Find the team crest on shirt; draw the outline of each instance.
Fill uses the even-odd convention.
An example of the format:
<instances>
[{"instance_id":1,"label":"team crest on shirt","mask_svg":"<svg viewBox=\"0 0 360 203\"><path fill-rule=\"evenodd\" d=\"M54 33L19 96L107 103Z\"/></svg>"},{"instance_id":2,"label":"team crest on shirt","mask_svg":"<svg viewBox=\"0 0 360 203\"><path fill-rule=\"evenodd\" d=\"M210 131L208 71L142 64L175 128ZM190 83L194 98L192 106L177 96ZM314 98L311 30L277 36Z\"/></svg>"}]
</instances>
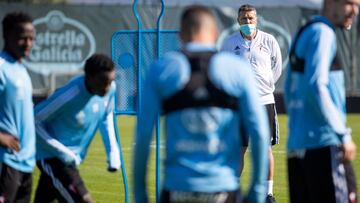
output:
<instances>
[{"instance_id":1,"label":"team crest on shirt","mask_svg":"<svg viewBox=\"0 0 360 203\"><path fill-rule=\"evenodd\" d=\"M266 46L262 44L261 43L259 47L260 51L262 51L268 54L272 54L270 52L270 49L269 51L267 47L266 49Z\"/></svg>"},{"instance_id":2,"label":"team crest on shirt","mask_svg":"<svg viewBox=\"0 0 360 203\"><path fill-rule=\"evenodd\" d=\"M94 103L92 106L92 112L95 113L99 112L99 104L98 103Z\"/></svg>"},{"instance_id":3,"label":"team crest on shirt","mask_svg":"<svg viewBox=\"0 0 360 203\"><path fill-rule=\"evenodd\" d=\"M2 58L0 58L0 66L4 64L5 62L6 61Z\"/></svg>"},{"instance_id":4,"label":"team crest on shirt","mask_svg":"<svg viewBox=\"0 0 360 203\"><path fill-rule=\"evenodd\" d=\"M21 99L23 99L25 95L25 91L24 84L23 80L19 79L18 78L15 82L16 89L16 93L17 99L23 100Z\"/></svg>"},{"instance_id":5,"label":"team crest on shirt","mask_svg":"<svg viewBox=\"0 0 360 203\"><path fill-rule=\"evenodd\" d=\"M85 114L84 111L80 111L76 116L76 119L79 126L82 126L84 123L85 118Z\"/></svg>"}]
</instances>

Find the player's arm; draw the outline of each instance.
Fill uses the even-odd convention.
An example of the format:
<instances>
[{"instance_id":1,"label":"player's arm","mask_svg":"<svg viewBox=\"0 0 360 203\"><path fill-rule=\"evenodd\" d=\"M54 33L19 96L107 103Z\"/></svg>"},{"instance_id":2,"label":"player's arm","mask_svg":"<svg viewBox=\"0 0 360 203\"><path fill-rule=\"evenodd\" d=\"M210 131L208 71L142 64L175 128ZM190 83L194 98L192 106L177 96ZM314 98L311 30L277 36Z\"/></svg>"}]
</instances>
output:
<instances>
[{"instance_id":1,"label":"player's arm","mask_svg":"<svg viewBox=\"0 0 360 203\"><path fill-rule=\"evenodd\" d=\"M314 105L314 110L317 110L316 115L320 118L324 119L332 128L336 133L340 135L343 142L351 140L351 137L349 131L346 127L345 123L345 119L334 103L332 99L328 88L329 84L329 68L336 53L336 38L335 34L330 28L326 27L328 29L319 29L312 37L310 42L311 48L308 49L306 53L305 68L304 76L308 86L306 98L308 99L310 103Z\"/></svg>"},{"instance_id":2,"label":"player's arm","mask_svg":"<svg viewBox=\"0 0 360 203\"><path fill-rule=\"evenodd\" d=\"M157 95L155 86L152 82L150 76L151 72L148 72L148 77L146 78L142 94L146 101L144 100L141 106L140 113L137 119L134 155L133 163L134 169L133 167L134 193L135 203L144 203L148 202L146 188L146 183L147 165L149 154L149 148L152 138L152 134L154 125L158 114L160 110L160 100L158 95Z\"/></svg>"},{"instance_id":3,"label":"player's arm","mask_svg":"<svg viewBox=\"0 0 360 203\"><path fill-rule=\"evenodd\" d=\"M271 61L271 66L273 74L274 83L276 83L280 77L282 72L282 57L280 47L278 43L274 37L273 40L272 46Z\"/></svg>"},{"instance_id":4,"label":"player's arm","mask_svg":"<svg viewBox=\"0 0 360 203\"><path fill-rule=\"evenodd\" d=\"M116 171L120 168L121 164L120 159L120 154L119 145L116 137L113 117L114 103L114 98L115 97L111 96L108 102L109 102L106 110L106 114L103 119L99 125L99 128L102 136L102 140L105 148L106 156L107 154L108 171L112 172Z\"/></svg>"},{"instance_id":5,"label":"player's arm","mask_svg":"<svg viewBox=\"0 0 360 203\"><path fill-rule=\"evenodd\" d=\"M36 130L37 144L41 145L45 149L61 160L66 164L71 165L79 165L82 159L78 156L67 147L53 137L51 133L48 130L46 123L59 116L64 110L69 101L77 94L71 88L66 91L60 90L56 92L47 99L36 105L35 110L35 126Z\"/></svg>"},{"instance_id":6,"label":"player's arm","mask_svg":"<svg viewBox=\"0 0 360 203\"><path fill-rule=\"evenodd\" d=\"M45 129L47 129L43 123L41 122L35 122L36 133L37 137L37 144L41 145L43 148L61 160L64 164L69 165L79 165L81 162L81 158L78 156L67 147L57 140L52 137L50 133Z\"/></svg>"},{"instance_id":7,"label":"player's arm","mask_svg":"<svg viewBox=\"0 0 360 203\"><path fill-rule=\"evenodd\" d=\"M259 96L256 89L255 80L250 68L243 68L241 75L241 87L238 88L242 90L239 102L241 119L243 119L245 124L247 133L250 137L250 144L251 150L252 164L253 168L252 173L251 183L247 197L250 202L261 202L265 199L266 189L265 181L266 181L268 170L268 150L270 141L269 140L269 128L265 111L264 106L260 104L259 100Z\"/></svg>"}]
</instances>

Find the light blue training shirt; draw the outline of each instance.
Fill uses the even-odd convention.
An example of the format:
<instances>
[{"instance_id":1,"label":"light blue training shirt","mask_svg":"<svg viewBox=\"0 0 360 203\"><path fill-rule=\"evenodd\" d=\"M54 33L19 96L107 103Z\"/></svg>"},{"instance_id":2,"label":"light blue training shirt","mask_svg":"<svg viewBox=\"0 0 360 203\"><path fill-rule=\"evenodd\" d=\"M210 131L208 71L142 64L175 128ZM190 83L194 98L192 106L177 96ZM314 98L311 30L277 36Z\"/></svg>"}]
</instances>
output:
<instances>
[{"instance_id":1,"label":"light blue training shirt","mask_svg":"<svg viewBox=\"0 0 360 203\"><path fill-rule=\"evenodd\" d=\"M84 160L89 146L98 128L100 129L108 160L109 166L117 169L120 167L119 150L115 134L113 122L113 116L115 88L114 82L109 92L103 97L91 94L85 87L85 76L78 76L71 80L69 83L58 89L47 99L35 106L35 119L37 139L37 159L39 160L47 158L56 157L68 164L79 164Z\"/></svg>"},{"instance_id":2,"label":"light blue training shirt","mask_svg":"<svg viewBox=\"0 0 360 203\"><path fill-rule=\"evenodd\" d=\"M249 63L230 53L215 53L209 64L209 78L216 87L224 91L230 95L238 98L239 112L226 108L210 107L186 108L166 114L164 119L165 135L164 179L163 188L169 191L202 192L216 192L233 191L239 189L239 183L241 160L241 136L247 136L240 134L240 122L245 124L246 132L250 135L252 152L252 179L248 197L253 202L263 202L265 198L266 180L268 169L268 157L269 129L264 108L259 102L259 97L254 77ZM162 102L183 88L189 80L191 73L190 65L185 55L180 52L172 52L167 54L148 69L142 94L144 99L138 119L134 160L134 181L135 203L146 202L147 198L145 183L146 172L153 129L157 116L162 110ZM191 43L185 46L186 50L191 52L208 51L215 51L214 45Z\"/></svg>"},{"instance_id":3,"label":"light blue training shirt","mask_svg":"<svg viewBox=\"0 0 360 203\"><path fill-rule=\"evenodd\" d=\"M336 36L333 25L324 17L318 16L312 20L318 21L305 28L298 38L295 48L295 55L299 58L304 60L304 72L293 71L291 65L288 69L285 85L285 101L289 118L289 123L288 150L308 149L340 144L346 140L351 138L346 127L345 91L344 76L343 70L337 67L331 69L332 64L337 52L336 41Z\"/></svg>"},{"instance_id":4,"label":"light blue training shirt","mask_svg":"<svg viewBox=\"0 0 360 203\"><path fill-rule=\"evenodd\" d=\"M32 84L29 76L24 66L7 53L4 51L0 53L0 131L6 132L18 138L20 145L20 151L16 152L4 147L0 147L0 161L19 171L27 173L31 173L35 165L35 134L33 110L32 91Z\"/></svg>"}]
</instances>

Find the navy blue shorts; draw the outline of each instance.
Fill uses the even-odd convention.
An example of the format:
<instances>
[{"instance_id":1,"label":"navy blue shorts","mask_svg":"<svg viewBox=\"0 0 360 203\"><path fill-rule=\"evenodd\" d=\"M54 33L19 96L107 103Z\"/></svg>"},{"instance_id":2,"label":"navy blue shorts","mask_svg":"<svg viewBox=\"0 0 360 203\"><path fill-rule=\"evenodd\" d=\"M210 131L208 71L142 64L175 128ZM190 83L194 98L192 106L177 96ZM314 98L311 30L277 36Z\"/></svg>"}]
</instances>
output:
<instances>
[{"instance_id":1,"label":"navy blue shorts","mask_svg":"<svg viewBox=\"0 0 360 203\"><path fill-rule=\"evenodd\" d=\"M271 145L275 145L279 144L279 126L277 117L277 113L276 109L275 104L266 104L265 106L268 119L268 121L270 129L270 143ZM247 147L249 143L249 137L246 133L245 128L246 130L246 125L245 127L243 123L241 125L241 130L240 128L242 141L242 146Z\"/></svg>"},{"instance_id":2,"label":"navy blue shorts","mask_svg":"<svg viewBox=\"0 0 360 203\"><path fill-rule=\"evenodd\" d=\"M292 151L288 153L288 172L290 195L290 203L315 203L324 202L328 203L345 202L355 203L357 198L356 179L351 164L343 159L343 153L340 147L334 146L325 147L300 151Z\"/></svg>"},{"instance_id":3,"label":"navy blue shorts","mask_svg":"<svg viewBox=\"0 0 360 203\"><path fill-rule=\"evenodd\" d=\"M63 162L56 158L51 158L38 161L37 165L41 172L41 173L35 197L35 203L49 203L56 199L60 202L84 202L83 199L88 192L82 179L80 176L79 172L75 166L66 166Z\"/></svg>"},{"instance_id":4,"label":"navy blue shorts","mask_svg":"<svg viewBox=\"0 0 360 203\"><path fill-rule=\"evenodd\" d=\"M5 202L6 203L10 202L25 203L29 203L31 198L32 186L32 174L30 173L25 173L17 170L3 163L0 163L0 201L1 203Z\"/></svg>"}]
</instances>

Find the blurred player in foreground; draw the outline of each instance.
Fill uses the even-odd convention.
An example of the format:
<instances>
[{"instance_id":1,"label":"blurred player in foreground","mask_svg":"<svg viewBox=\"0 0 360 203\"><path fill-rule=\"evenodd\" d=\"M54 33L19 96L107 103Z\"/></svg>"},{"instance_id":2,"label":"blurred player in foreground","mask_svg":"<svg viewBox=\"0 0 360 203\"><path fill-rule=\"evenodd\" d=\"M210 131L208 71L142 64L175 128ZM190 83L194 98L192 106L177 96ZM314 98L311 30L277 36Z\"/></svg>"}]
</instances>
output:
<instances>
[{"instance_id":1,"label":"blurred player in foreground","mask_svg":"<svg viewBox=\"0 0 360 203\"><path fill-rule=\"evenodd\" d=\"M246 198L253 203L263 203L266 195L266 179L268 170L268 155L269 129L264 107L260 105L253 74L249 63L230 53L216 53L215 45L218 35L218 30L214 16L208 8L200 6L193 6L186 9L181 17L180 39L184 42L182 51L169 53L160 60L151 66L146 76L143 95L146 101L141 104L141 113L138 118L134 159L134 195L136 203L148 203L148 196L146 190L146 174L153 128L158 113L163 113L165 117L165 145L164 178L161 200L162 203L183 202L226 202L237 203L241 202L240 186L239 181L241 163L241 144L240 124L244 123L248 134L251 138L252 161L253 165L251 186Z\"/></svg>"},{"instance_id":2,"label":"blurred player in foreground","mask_svg":"<svg viewBox=\"0 0 360 203\"><path fill-rule=\"evenodd\" d=\"M329 203L342 202L356 202L356 186L350 161L355 158L356 147L351 137L351 130L346 127L345 92L343 69L340 65L336 40L335 27L347 29L351 27L354 18L358 13L360 0L324 0L322 15L315 17L297 32L290 54L290 66L286 80L285 89L285 100L289 117L288 156L288 164L290 199L292 203L306 203L325 202Z\"/></svg>"}]
</instances>

